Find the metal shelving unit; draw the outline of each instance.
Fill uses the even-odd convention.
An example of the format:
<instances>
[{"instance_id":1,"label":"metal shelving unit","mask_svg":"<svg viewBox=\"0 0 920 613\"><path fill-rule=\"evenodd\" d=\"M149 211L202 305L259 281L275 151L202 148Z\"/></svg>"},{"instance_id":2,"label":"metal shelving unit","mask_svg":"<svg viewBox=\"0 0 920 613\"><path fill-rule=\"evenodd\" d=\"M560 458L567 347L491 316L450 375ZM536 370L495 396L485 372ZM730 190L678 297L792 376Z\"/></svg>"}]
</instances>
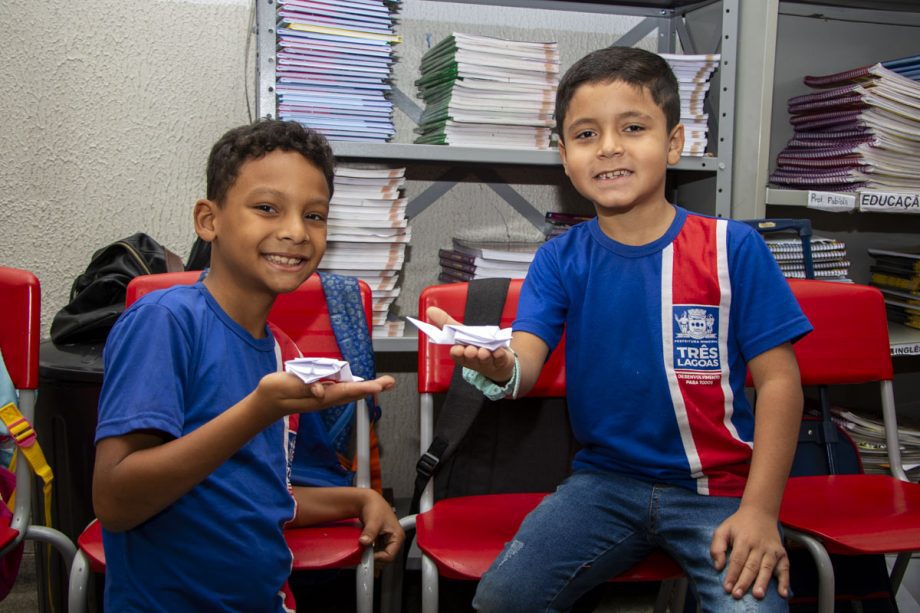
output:
<instances>
[{"instance_id":1,"label":"metal shelving unit","mask_svg":"<svg viewBox=\"0 0 920 613\"><path fill-rule=\"evenodd\" d=\"M657 51L670 53L678 50L678 42L685 53L721 53L721 62L715 76L719 88L710 90L710 147L714 152L704 157L684 157L672 170L679 172L704 173L714 177L709 213L722 217L732 217L731 200L733 171L736 76L740 0L659 0L608 2L549 0L428 0L432 2L452 1L456 3L589 13L599 13L643 17L639 23L610 44L634 45L657 30ZM402 143L358 143L332 141L332 146L337 158L363 161L387 161L412 165L432 163L468 166L483 178L494 176L485 165L560 166L557 150L538 151L494 148L421 145ZM274 117L276 112L275 71L276 34L275 29L276 0L256 0L256 112L259 117ZM700 49L694 40L692 22L696 12L714 5L720 7L717 49ZM480 180L492 184L494 191L534 225L542 224L542 216L508 185L499 187L489 178ZM454 184L444 179L408 204L408 217L419 214ZM376 351L415 351L416 337L402 339L374 339ZM394 104L411 118L420 111L411 98L397 89L393 97Z\"/></svg>"}]
</instances>

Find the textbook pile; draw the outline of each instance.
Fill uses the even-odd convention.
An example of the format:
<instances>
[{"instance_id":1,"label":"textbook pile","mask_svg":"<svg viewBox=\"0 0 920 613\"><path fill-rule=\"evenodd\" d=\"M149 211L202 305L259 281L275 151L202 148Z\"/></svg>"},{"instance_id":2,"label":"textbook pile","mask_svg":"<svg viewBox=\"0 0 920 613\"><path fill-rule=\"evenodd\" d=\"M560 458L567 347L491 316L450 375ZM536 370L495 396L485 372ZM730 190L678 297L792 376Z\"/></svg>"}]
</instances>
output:
<instances>
[{"instance_id":1,"label":"textbook pile","mask_svg":"<svg viewBox=\"0 0 920 613\"><path fill-rule=\"evenodd\" d=\"M592 219L594 215L586 215L570 214L550 211L545 214L545 220L544 233L547 240L565 233L574 225Z\"/></svg>"},{"instance_id":2,"label":"textbook pile","mask_svg":"<svg viewBox=\"0 0 920 613\"><path fill-rule=\"evenodd\" d=\"M850 263L847 256L845 243L834 239L823 237L812 237L811 246L814 274L815 279L848 281ZM766 243L786 278L806 278L806 270L802 250L802 241L798 238L792 239L767 239Z\"/></svg>"},{"instance_id":3,"label":"textbook pile","mask_svg":"<svg viewBox=\"0 0 920 613\"><path fill-rule=\"evenodd\" d=\"M327 230L327 249L319 267L320 270L356 277L368 283L373 293L373 336L402 336L403 320L388 321L387 316L391 305L400 293L398 282L411 232L405 215L406 201L400 191L405 182L405 168L385 169L366 169L338 166L335 170L334 193L330 206Z\"/></svg>"},{"instance_id":4,"label":"textbook pile","mask_svg":"<svg viewBox=\"0 0 920 613\"><path fill-rule=\"evenodd\" d=\"M878 418L838 408L832 408L832 419L839 425L844 428L856 444L865 473L889 473L889 465L884 427L884 422ZM916 482L920 476L920 430L899 424L898 433L903 467L911 481Z\"/></svg>"},{"instance_id":5,"label":"textbook pile","mask_svg":"<svg viewBox=\"0 0 920 613\"><path fill-rule=\"evenodd\" d=\"M688 55L687 54L658 54L667 61L678 80L681 105L681 122L684 126L685 138L682 156L701 156L705 155L708 139L708 114L704 110L704 101L710 87L709 81L713 73L718 66L721 56L717 54Z\"/></svg>"},{"instance_id":6,"label":"textbook pile","mask_svg":"<svg viewBox=\"0 0 920 613\"><path fill-rule=\"evenodd\" d=\"M453 33L425 53L420 64L420 77L415 83L426 107L415 130L419 135L415 143L534 149L546 149L550 146L554 101L559 74L559 55L556 43L523 42L457 33Z\"/></svg>"},{"instance_id":7,"label":"textbook pile","mask_svg":"<svg viewBox=\"0 0 920 613\"><path fill-rule=\"evenodd\" d=\"M866 251L874 258L874 262L870 267L870 284L882 291L885 301L889 321L920 329L920 246L896 250L887 250L871 248Z\"/></svg>"},{"instance_id":8,"label":"textbook pile","mask_svg":"<svg viewBox=\"0 0 920 613\"><path fill-rule=\"evenodd\" d=\"M770 178L771 183L801 189L814 189L834 191L861 191L902 192L920 191L920 170L915 161L920 151L920 55L881 63L823 76L806 76L803 83L819 90L814 93L793 97L787 103L794 135L777 157L777 168Z\"/></svg>"},{"instance_id":9,"label":"textbook pile","mask_svg":"<svg viewBox=\"0 0 920 613\"><path fill-rule=\"evenodd\" d=\"M439 258L441 269L438 280L445 283L487 278L524 278L536 252L542 242L514 242L472 241L453 238L453 249L439 249Z\"/></svg>"},{"instance_id":10,"label":"textbook pile","mask_svg":"<svg viewBox=\"0 0 920 613\"><path fill-rule=\"evenodd\" d=\"M296 121L319 131L331 140L383 142L389 140L395 132L392 120L392 104L386 97L391 88L392 44L400 41L400 37L394 34L392 9L399 3L382 0L317 0L278 0L276 83L278 117L282 119Z\"/></svg>"}]
</instances>

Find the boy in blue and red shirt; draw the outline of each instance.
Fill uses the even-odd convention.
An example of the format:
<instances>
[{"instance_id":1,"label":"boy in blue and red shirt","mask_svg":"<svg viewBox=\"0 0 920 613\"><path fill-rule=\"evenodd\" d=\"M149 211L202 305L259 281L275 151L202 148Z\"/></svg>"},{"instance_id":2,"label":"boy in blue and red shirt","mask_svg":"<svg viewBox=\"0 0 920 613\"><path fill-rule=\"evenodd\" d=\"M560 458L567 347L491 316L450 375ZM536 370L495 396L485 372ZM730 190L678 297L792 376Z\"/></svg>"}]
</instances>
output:
<instances>
[{"instance_id":1,"label":"boy in blue and red shirt","mask_svg":"<svg viewBox=\"0 0 920 613\"><path fill-rule=\"evenodd\" d=\"M537 254L522 288L510 351L454 346L450 355L465 368L465 378L493 398L523 396L534 384L546 358L566 332L567 397L573 432L583 447L574 460L573 474L529 516L480 583L473 606L483 611L566 611L589 589L628 569L657 546L668 552L684 569L704 611L786 611L789 566L778 526L779 505L793 455L803 404L798 370L790 343L812 330L761 237L745 224L694 214L665 200L666 167L679 161L683 144L677 81L666 62L654 53L615 46L594 52L577 62L563 77L557 93L556 111L560 156L574 187L594 204L597 217L544 244ZM743 392L747 368L751 371L757 394L756 416ZM427 317L440 326L451 321L443 311L431 308Z\"/></svg>"}]
</instances>

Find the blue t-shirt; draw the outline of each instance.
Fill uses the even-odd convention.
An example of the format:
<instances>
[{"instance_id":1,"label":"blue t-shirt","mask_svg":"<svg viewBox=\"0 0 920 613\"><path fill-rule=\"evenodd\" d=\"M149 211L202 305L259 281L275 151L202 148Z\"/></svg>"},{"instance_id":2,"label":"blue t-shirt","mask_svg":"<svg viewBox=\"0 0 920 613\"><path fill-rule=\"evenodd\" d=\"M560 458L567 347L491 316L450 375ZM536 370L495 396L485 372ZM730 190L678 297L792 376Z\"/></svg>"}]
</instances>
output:
<instances>
[{"instance_id":1,"label":"blue t-shirt","mask_svg":"<svg viewBox=\"0 0 920 613\"><path fill-rule=\"evenodd\" d=\"M292 557L281 528L294 516L295 504L288 486L288 461L293 439L285 421L278 421L258 434L196 487L158 514L133 529L118 533L103 531L107 567L105 597L107 610L220 611L282 611L281 592L291 570ZM111 331L104 350L104 376L95 441L140 430L155 430L175 439L197 429L252 392L264 375L278 370L274 339L268 331L265 338L255 339L225 313L201 283L150 293L125 312Z\"/></svg>"},{"instance_id":2,"label":"blue t-shirt","mask_svg":"<svg viewBox=\"0 0 920 613\"><path fill-rule=\"evenodd\" d=\"M573 432L584 448L575 457L574 468L615 472L686 487L702 494L741 496L746 481L753 442L753 411L743 392L747 361L768 350L812 330L762 238L744 223L692 214L677 206L675 219L663 237L647 245L631 246L616 242L603 233L596 219L578 225L540 248L525 280L513 329L533 333L554 349L565 330L567 396Z\"/></svg>"}]
</instances>

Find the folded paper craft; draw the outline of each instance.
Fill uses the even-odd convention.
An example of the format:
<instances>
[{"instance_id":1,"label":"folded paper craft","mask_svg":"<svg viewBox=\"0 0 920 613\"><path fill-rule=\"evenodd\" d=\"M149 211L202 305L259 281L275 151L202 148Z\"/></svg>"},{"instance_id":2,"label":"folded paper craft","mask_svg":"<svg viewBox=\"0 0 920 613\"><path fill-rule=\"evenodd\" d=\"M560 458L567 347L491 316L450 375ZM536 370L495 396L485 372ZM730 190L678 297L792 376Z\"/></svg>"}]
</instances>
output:
<instances>
[{"instance_id":1,"label":"folded paper craft","mask_svg":"<svg viewBox=\"0 0 920 613\"><path fill-rule=\"evenodd\" d=\"M449 344L472 345L493 351L501 347L509 347L512 333L512 328L502 328L492 325L469 326L465 325L447 324L441 329L435 326L411 317L405 317L422 332L429 337L429 341L435 344Z\"/></svg>"},{"instance_id":2,"label":"folded paper craft","mask_svg":"<svg viewBox=\"0 0 920 613\"><path fill-rule=\"evenodd\" d=\"M303 357L285 361L285 371L296 375L308 384L317 381L323 380L339 382L362 381L362 377L353 376L348 362L331 358L316 358Z\"/></svg>"}]
</instances>

